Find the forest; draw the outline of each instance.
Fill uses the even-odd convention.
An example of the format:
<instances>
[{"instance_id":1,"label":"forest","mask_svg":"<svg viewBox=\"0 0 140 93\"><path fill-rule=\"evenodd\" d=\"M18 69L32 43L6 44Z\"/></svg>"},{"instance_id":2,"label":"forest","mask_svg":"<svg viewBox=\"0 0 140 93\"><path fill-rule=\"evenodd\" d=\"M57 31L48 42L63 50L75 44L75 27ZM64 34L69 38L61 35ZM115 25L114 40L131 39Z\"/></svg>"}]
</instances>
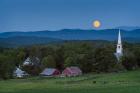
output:
<instances>
[{"instance_id":1,"label":"forest","mask_svg":"<svg viewBox=\"0 0 140 93\"><path fill-rule=\"evenodd\" d=\"M138 69L140 66L140 44L138 43L130 43L124 42L123 45L123 56L119 62L116 58L114 54L116 51L116 42L106 41L98 41L100 40L94 41L84 41L80 40L82 41L66 41L62 43L58 43L43 45L35 45L23 47L13 48L0 48L0 79L8 79L13 78L13 71L14 71L16 67L21 66L21 68L32 76L36 76L45 68L56 68L60 70L60 71L64 70L64 68L71 66L76 66L80 68L83 72L84 73L106 73L124 71ZM33 65L23 66L23 63L28 56L34 64ZM37 57L40 60L36 60Z\"/></svg>"}]
</instances>

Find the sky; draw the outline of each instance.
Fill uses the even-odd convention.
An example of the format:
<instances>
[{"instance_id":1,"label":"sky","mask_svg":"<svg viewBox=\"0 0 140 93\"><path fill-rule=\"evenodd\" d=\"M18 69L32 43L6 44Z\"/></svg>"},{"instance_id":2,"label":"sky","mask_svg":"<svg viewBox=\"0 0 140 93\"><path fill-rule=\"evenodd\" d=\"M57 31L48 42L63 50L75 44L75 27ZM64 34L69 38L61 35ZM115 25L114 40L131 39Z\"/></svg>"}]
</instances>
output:
<instances>
[{"instance_id":1,"label":"sky","mask_svg":"<svg viewBox=\"0 0 140 93\"><path fill-rule=\"evenodd\" d=\"M63 29L94 29L91 23L95 20L99 20L101 21L101 25L100 29L105 29L112 28L120 26L140 26L140 0L0 0L0 32L15 31L34 31L49 30L53 31Z\"/></svg>"}]
</instances>

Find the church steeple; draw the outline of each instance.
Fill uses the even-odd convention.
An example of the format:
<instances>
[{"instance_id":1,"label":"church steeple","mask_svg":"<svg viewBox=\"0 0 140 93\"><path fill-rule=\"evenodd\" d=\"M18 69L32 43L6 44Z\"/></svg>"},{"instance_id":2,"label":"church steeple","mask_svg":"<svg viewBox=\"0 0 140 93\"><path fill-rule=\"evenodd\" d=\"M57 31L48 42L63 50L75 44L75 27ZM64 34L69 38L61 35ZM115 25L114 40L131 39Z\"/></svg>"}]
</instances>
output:
<instances>
[{"instance_id":1,"label":"church steeple","mask_svg":"<svg viewBox=\"0 0 140 93\"><path fill-rule=\"evenodd\" d=\"M119 28L118 40L118 44L121 44L121 35L120 30Z\"/></svg>"},{"instance_id":2,"label":"church steeple","mask_svg":"<svg viewBox=\"0 0 140 93\"><path fill-rule=\"evenodd\" d=\"M117 49L116 48L116 53L122 55L123 54L122 50L123 51L121 39L121 35L120 30L119 28L118 40Z\"/></svg>"},{"instance_id":3,"label":"church steeple","mask_svg":"<svg viewBox=\"0 0 140 93\"><path fill-rule=\"evenodd\" d=\"M118 41L116 51L116 53L114 53L118 61L119 63L120 61L120 59L123 55L123 51L121 38L120 28L119 30L118 37Z\"/></svg>"}]
</instances>

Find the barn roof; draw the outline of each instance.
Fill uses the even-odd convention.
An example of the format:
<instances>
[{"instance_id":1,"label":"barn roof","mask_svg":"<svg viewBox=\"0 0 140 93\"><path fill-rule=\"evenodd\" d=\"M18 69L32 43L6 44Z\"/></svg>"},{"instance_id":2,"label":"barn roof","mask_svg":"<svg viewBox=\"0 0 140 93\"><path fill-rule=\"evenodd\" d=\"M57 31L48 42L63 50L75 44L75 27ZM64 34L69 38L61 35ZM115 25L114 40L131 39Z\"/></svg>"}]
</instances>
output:
<instances>
[{"instance_id":1,"label":"barn roof","mask_svg":"<svg viewBox=\"0 0 140 93\"><path fill-rule=\"evenodd\" d=\"M66 69L70 70L69 71L73 73L74 72L82 73L82 72L79 67L71 66L73 67L67 67Z\"/></svg>"},{"instance_id":2,"label":"barn roof","mask_svg":"<svg viewBox=\"0 0 140 93\"><path fill-rule=\"evenodd\" d=\"M43 72L39 74L44 75L48 75L48 76L53 74L57 69L53 68L46 68L42 71Z\"/></svg>"}]
</instances>

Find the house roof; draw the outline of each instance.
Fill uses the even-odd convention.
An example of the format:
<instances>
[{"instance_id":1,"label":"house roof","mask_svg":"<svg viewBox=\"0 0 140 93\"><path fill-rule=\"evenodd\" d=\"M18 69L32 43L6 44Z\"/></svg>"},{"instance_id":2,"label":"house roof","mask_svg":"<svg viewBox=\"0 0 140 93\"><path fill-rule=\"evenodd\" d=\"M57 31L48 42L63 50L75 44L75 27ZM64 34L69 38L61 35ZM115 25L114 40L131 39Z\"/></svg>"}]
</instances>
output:
<instances>
[{"instance_id":1,"label":"house roof","mask_svg":"<svg viewBox=\"0 0 140 93\"><path fill-rule=\"evenodd\" d=\"M24 71L23 71L19 68L15 68L17 69L13 72L16 74L22 74L26 72Z\"/></svg>"},{"instance_id":2,"label":"house roof","mask_svg":"<svg viewBox=\"0 0 140 93\"><path fill-rule=\"evenodd\" d=\"M34 57L32 58L28 57L23 63L23 65L39 65L40 63L40 59L38 57Z\"/></svg>"},{"instance_id":3,"label":"house roof","mask_svg":"<svg viewBox=\"0 0 140 93\"><path fill-rule=\"evenodd\" d=\"M23 65L29 65L31 62L30 58L28 57L23 63Z\"/></svg>"}]
</instances>

